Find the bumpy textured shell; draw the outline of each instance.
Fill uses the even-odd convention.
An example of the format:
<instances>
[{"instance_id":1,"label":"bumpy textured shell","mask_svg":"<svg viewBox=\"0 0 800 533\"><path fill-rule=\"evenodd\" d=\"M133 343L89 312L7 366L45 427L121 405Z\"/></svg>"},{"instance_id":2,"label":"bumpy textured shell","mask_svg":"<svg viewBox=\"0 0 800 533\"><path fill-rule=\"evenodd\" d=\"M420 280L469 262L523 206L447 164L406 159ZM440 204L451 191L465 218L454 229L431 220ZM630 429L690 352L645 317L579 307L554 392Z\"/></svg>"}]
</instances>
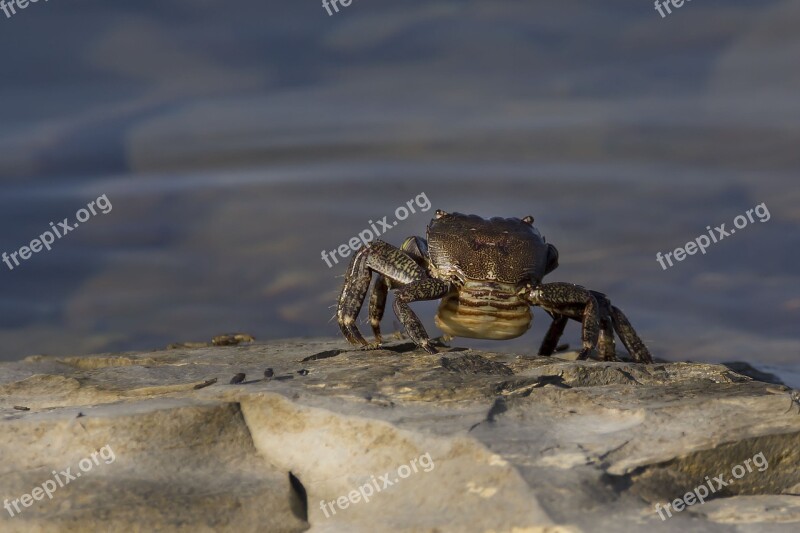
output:
<instances>
[{"instance_id":1,"label":"bumpy textured shell","mask_svg":"<svg viewBox=\"0 0 800 533\"><path fill-rule=\"evenodd\" d=\"M427 230L429 255L437 276L443 279L454 277L464 280L481 280L512 284L516 284L529 279L538 284L544 275L547 259L547 245L537 229L517 218L492 218L488 220L478 216L453 213L431 221Z\"/></svg>"}]
</instances>

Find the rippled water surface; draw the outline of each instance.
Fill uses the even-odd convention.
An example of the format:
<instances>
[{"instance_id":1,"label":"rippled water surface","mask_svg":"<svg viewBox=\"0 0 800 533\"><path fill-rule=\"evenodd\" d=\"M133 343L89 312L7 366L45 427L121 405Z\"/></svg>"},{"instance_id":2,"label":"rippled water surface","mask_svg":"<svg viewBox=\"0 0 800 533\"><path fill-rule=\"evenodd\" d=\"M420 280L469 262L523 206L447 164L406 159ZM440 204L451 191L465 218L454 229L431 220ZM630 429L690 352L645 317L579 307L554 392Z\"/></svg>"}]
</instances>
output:
<instances>
[{"instance_id":1,"label":"rippled water surface","mask_svg":"<svg viewBox=\"0 0 800 533\"><path fill-rule=\"evenodd\" d=\"M398 245L407 235L422 235L434 209L504 216L535 215L537 226L560 251L561 267L547 279L574 282L606 293L624 309L656 356L671 360L763 362L790 376L800 360L800 187L800 69L800 3L695 1L662 20L647 0L619 2L441 2L360 0L331 18L315 0L280 2L159 0L116 5L94 1L38 3L8 20L0 14L0 42L5 50L0 85L0 251L12 253L104 193L113 205L12 270L0 262L0 356L9 360L40 353L56 355L157 348L174 341L203 340L225 331L246 331L261 339L338 334L332 310L344 270L342 261L329 269L321 257L385 216L393 221L395 208L424 193L432 207L402 220L382 237ZM734 218L763 203L770 214L664 271L655 258ZM461 345L535 351L550 321L539 309L530 332L513 342L458 341ZM432 333L435 302L415 305ZM574 347L580 339L575 322L564 336ZM389 310L384 329L395 329Z\"/></svg>"}]
</instances>

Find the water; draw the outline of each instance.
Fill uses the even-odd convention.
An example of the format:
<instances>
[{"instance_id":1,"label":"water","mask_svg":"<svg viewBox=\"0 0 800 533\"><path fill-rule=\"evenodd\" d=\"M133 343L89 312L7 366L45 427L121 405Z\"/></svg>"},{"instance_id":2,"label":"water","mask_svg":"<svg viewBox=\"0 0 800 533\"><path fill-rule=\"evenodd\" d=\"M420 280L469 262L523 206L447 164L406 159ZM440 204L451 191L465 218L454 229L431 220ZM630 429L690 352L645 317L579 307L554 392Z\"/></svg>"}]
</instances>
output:
<instances>
[{"instance_id":1,"label":"water","mask_svg":"<svg viewBox=\"0 0 800 533\"><path fill-rule=\"evenodd\" d=\"M345 266L326 267L320 252L335 248L424 191L433 208L410 216L384 235L392 244L423 233L434 208L502 217L534 214L537 226L560 251L561 267L547 279L574 282L606 293L626 312L657 358L718 362L738 359L780 368L786 377L800 371L800 279L800 188L796 185L800 161L799 4L789 1L742 2L696 1L662 20L647 0L602 4L568 1L548 6L519 2L383 2L360 0L332 17L315 1L285 3L160 0L118 6L94 1L37 3L8 20L0 13L0 43L5 44L0 89L0 251L14 252L103 193L113 210L94 217L11 271L0 262L0 356L7 361L38 353L58 355L158 348L175 341L204 340L226 331L246 331L261 339L340 334L331 316ZM695 238L764 202L770 220L752 224L664 271L655 258ZM530 333L512 342L457 341L458 345L535 352L550 320L539 309ZM432 334L435 302L415 305ZM580 329L569 325L564 339L576 347ZM383 329L394 330L389 309Z\"/></svg>"}]
</instances>

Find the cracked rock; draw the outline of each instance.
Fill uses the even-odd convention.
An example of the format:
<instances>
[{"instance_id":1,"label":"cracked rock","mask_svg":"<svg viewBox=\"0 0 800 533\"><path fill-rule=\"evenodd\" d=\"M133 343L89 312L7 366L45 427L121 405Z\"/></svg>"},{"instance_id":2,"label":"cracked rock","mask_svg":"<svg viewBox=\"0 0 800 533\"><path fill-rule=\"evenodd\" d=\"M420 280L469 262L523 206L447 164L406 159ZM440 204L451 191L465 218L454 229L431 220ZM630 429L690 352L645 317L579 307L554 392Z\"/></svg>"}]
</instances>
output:
<instances>
[{"instance_id":1,"label":"cracked rock","mask_svg":"<svg viewBox=\"0 0 800 533\"><path fill-rule=\"evenodd\" d=\"M643 531L796 531L800 525L800 455L800 414L790 409L792 392L735 372L738 366L685 363L643 365L522 356L456 349L432 357L406 342L371 351L352 349L340 340L305 340L234 346L175 347L165 351L59 358L39 356L0 365L0 410L2 416L0 484L13 512L2 511L1 531L305 531ZM656 510L716 476L752 461L760 453L768 467L750 469L708 498L662 520ZM67 468L83 474L37 500L33 491ZM267 367L269 375L240 387L226 386L234 372L261 377ZM102 449L113 450L114 461L99 460L84 472L85 460Z\"/></svg>"}]
</instances>

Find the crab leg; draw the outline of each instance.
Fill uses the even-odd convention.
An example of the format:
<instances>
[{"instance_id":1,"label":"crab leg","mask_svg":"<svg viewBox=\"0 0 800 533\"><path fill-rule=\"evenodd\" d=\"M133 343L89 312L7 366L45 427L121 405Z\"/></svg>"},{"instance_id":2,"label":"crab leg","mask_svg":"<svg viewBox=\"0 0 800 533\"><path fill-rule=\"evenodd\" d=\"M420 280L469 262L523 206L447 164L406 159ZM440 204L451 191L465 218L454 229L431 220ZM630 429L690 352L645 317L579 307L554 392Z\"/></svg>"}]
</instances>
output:
<instances>
[{"instance_id":1,"label":"crab leg","mask_svg":"<svg viewBox=\"0 0 800 533\"><path fill-rule=\"evenodd\" d=\"M388 293L388 285L384 276L378 275L371 292L369 304L369 319L375 338L376 344L379 345L383 342L380 329L380 323L383 317Z\"/></svg>"},{"instance_id":2,"label":"crab leg","mask_svg":"<svg viewBox=\"0 0 800 533\"><path fill-rule=\"evenodd\" d=\"M600 328L598 342L597 346L600 357L606 361L616 361L616 352L614 338L614 332L610 315L604 312L602 304L599 304L601 308L599 312L600 316ZM538 355L543 356L549 356L553 354L563 333L566 325L569 319L581 320L581 316L571 317L563 315L554 314L552 322L543 340L539 350Z\"/></svg>"},{"instance_id":3,"label":"crab leg","mask_svg":"<svg viewBox=\"0 0 800 533\"><path fill-rule=\"evenodd\" d=\"M365 299L371 279L371 272L367 266L367 258L368 248L362 248L353 258L348 268L338 302L337 319L340 329L347 340L352 344L360 344L368 347L368 343L356 326L356 319Z\"/></svg>"},{"instance_id":4,"label":"crab leg","mask_svg":"<svg viewBox=\"0 0 800 533\"><path fill-rule=\"evenodd\" d=\"M553 354L563 333L569 318L563 315L553 314L553 320L543 340L539 350L538 355L545 356L549 356Z\"/></svg>"},{"instance_id":5,"label":"crab leg","mask_svg":"<svg viewBox=\"0 0 800 533\"><path fill-rule=\"evenodd\" d=\"M435 353L430 345L428 336L418 318L408 306L410 302L441 297L450 289L447 283L431 279L425 270L410 256L401 250L380 240L376 240L355 255L348 269L342 291L339 298L337 317L340 328L347 340L354 344L368 345L356 326L356 320L369 288L372 271L387 279L392 286L397 286L394 310L404 327L415 343L430 353ZM374 308L371 304L371 318L378 318L378 312L381 307L381 288L378 284L378 293L374 298Z\"/></svg>"},{"instance_id":6,"label":"crab leg","mask_svg":"<svg viewBox=\"0 0 800 533\"><path fill-rule=\"evenodd\" d=\"M560 282L541 284L532 288L524 297L529 303L543 308L549 312L556 314L563 314L567 316L575 316L579 311L582 318L582 343L583 347L578 356L579 360L587 359L590 352L597 345L600 328L600 319L597 301L591 292L583 287L572 284Z\"/></svg>"},{"instance_id":7,"label":"crab leg","mask_svg":"<svg viewBox=\"0 0 800 533\"><path fill-rule=\"evenodd\" d=\"M610 302L605 294L595 291L590 291L598 303L600 322L600 329L597 348L599 356L605 361L617 361L614 337L613 322L611 315L611 306Z\"/></svg>"},{"instance_id":8,"label":"crab leg","mask_svg":"<svg viewBox=\"0 0 800 533\"><path fill-rule=\"evenodd\" d=\"M622 311L611 304L611 310L610 315L613 327L623 344L635 361L643 363L653 363L652 356L644 343L638 335Z\"/></svg>"},{"instance_id":9,"label":"crab leg","mask_svg":"<svg viewBox=\"0 0 800 533\"><path fill-rule=\"evenodd\" d=\"M388 290L390 286L387 282L386 278L382 276L378 276L374 285L370 296L369 311L369 320L378 346L382 343L382 338L380 330L380 323L383 318ZM421 237L413 236L406 239L400 249L417 262L420 266L424 267L426 263L427 245L427 241Z\"/></svg>"},{"instance_id":10,"label":"crab leg","mask_svg":"<svg viewBox=\"0 0 800 533\"><path fill-rule=\"evenodd\" d=\"M601 315L600 328L597 349L598 347L598 353L604 361L617 361L616 354L616 348L614 338L614 331L612 326L612 322L610 317L606 315Z\"/></svg>"},{"instance_id":11,"label":"crab leg","mask_svg":"<svg viewBox=\"0 0 800 533\"><path fill-rule=\"evenodd\" d=\"M430 278L418 281L400 288L395 291L394 311L413 341L429 353L435 354L436 350L430 343L429 337L424 327L417 316L411 309L408 304L415 301L430 300L441 298L449 292L449 284L437 279Z\"/></svg>"},{"instance_id":12,"label":"crab leg","mask_svg":"<svg viewBox=\"0 0 800 533\"><path fill-rule=\"evenodd\" d=\"M599 322L599 333L597 343L598 352L601 358L606 361L617 361L614 337L615 331L625 347L636 362L647 363L652 363L652 358L647 348L635 331L625 315L620 309L612 305L605 294L590 290L589 292L597 302ZM551 355L555 348L563 332L566 319L581 321L585 318L583 310L581 306L568 305L560 308L560 313L554 309L547 309L553 317L553 321L540 348L539 355ZM544 304L540 306L547 308Z\"/></svg>"}]
</instances>

